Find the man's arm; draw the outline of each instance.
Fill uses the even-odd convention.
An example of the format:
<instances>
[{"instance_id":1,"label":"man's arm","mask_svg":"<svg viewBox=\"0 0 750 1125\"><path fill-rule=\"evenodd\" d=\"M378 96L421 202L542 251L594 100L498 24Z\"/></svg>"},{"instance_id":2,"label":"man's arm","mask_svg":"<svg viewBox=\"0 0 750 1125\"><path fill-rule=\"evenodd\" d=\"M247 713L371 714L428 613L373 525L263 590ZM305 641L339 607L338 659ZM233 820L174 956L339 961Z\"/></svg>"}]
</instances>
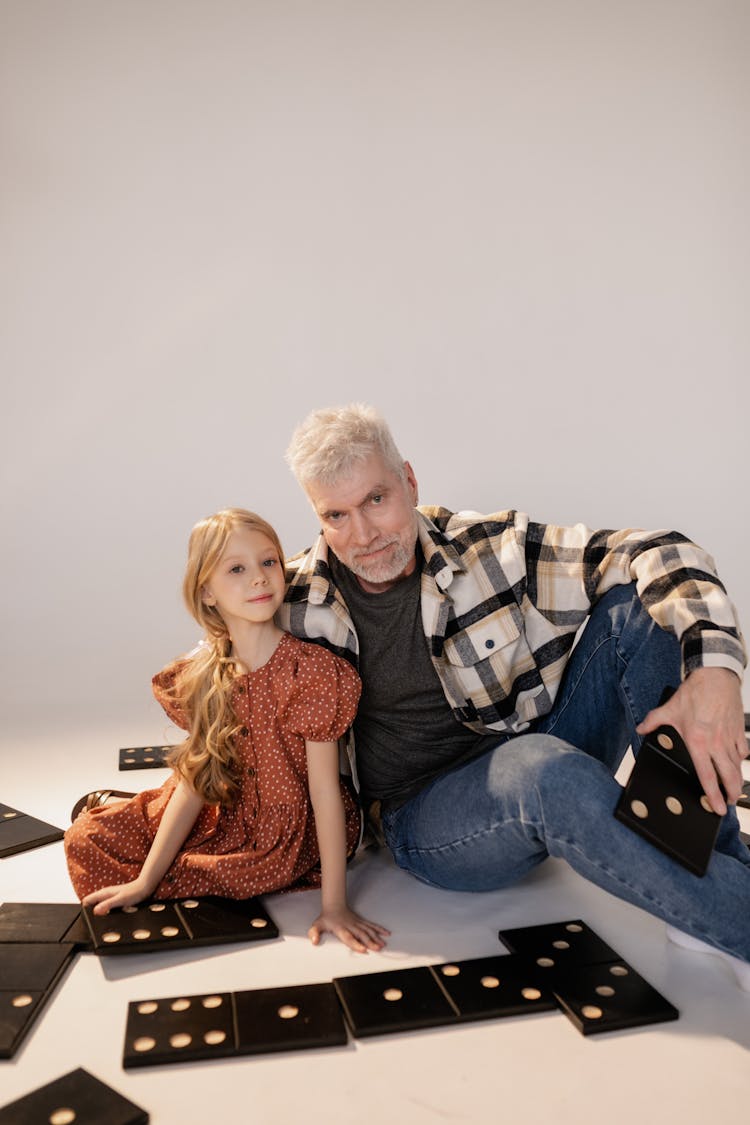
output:
<instances>
[{"instance_id":1,"label":"man's arm","mask_svg":"<svg viewBox=\"0 0 750 1125\"><path fill-rule=\"evenodd\" d=\"M518 545L525 555L526 591L533 605L554 623L575 613L585 615L601 596L617 585L634 582L642 604L660 626L677 637L682 647L683 678L700 666L727 667L741 678L747 657L736 611L718 576L714 561L707 552L677 531L593 530L582 524L566 527L531 522L517 512L515 527Z\"/></svg>"},{"instance_id":2,"label":"man's arm","mask_svg":"<svg viewBox=\"0 0 750 1125\"><path fill-rule=\"evenodd\" d=\"M741 761L747 754L740 680L747 657L736 611L717 575L714 561L704 550L678 532L592 531L582 526L567 529L529 523L526 544L530 584L539 600L554 601L555 591L569 591L569 584L550 582L548 567L564 576L567 566L576 566L575 542L581 543L580 570L586 599L591 604L615 584L633 581L644 606L660 627L676 635L682 646L683 681L667 703L649 712L637 730L642 735L667 722L675 727L684 738L704 790L714 810L723 815L727 806L720 785L730 803L735 803L742 789Z\"/></svg>"}]
</instances>

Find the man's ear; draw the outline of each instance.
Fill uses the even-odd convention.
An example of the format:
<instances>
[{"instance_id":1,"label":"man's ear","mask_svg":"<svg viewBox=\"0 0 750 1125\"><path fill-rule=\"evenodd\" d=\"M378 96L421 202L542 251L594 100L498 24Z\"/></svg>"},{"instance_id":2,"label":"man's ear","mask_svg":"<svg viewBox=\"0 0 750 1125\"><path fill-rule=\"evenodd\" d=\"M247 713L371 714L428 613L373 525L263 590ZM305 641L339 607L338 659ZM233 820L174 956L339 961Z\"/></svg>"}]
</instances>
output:
<instances>
[{"instance_id":1,"label":"man's ear","mask_svg":"<svg viewBox=\"0 0 750 1125\"><path fill-rule=\"evenodd\" d=\"M204 586L201 590L201 600L203 604L210 607L216 605L216 598L213 596L208 588Z\"/></svg>"},{"instance_id":2,"label":"man's ear","mask_svg":"<svg viewBox=\"0 0 750 1125\"><path fill-rule=\"evenodd\" d=\"M415 507L418 503L418 484L412 468L409 462L405 460L404 464L404 468L406 480L412 494L413 500Z\"/></svg>"}]
</instances>

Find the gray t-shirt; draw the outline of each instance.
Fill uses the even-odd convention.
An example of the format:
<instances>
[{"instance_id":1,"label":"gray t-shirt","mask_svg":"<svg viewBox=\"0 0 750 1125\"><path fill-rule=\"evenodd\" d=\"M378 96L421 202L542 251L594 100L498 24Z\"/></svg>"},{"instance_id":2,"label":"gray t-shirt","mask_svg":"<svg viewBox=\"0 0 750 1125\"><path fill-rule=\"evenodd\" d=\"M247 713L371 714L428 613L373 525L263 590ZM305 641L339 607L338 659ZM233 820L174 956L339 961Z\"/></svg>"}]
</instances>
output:
<instances>
[{"instance_id":1,"label":"gray t-shirt","mask_svg":"<svg viewBox=\"0 0 750 1125\"><path fill-rule=\"evenodd\" d=\"M396 807L412 796L436 776L475 757L499 742L498 735L481 735L463 726L454 718L430 658L421 620L420 598L421 556L414 572L383 593L365 593L353 573L329 551L329 560L335 584L340 588L358 634L360 647L359 672L364 686L354 726L358 772L364 800L380 799L386 807Z\"/></svg>"}]
</instances>

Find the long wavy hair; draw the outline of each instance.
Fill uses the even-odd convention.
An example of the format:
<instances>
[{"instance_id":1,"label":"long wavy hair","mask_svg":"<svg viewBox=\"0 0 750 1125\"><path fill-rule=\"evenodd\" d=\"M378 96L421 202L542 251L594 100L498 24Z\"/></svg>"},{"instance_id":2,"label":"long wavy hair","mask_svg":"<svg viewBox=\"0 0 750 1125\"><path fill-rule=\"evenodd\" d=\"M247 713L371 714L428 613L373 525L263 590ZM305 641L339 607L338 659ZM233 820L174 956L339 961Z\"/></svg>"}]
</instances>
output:
<instances>
[{"instance_id":1,"label":"long wavy hair","mask_svg":"<svg viewBox=\"0 0 750 1125\"><path fill-rule=\"evenodd\" d=\"M204 604L203 592L222 556L232 533L239 529L257 531L267 536L277 550L280 562L284 567L284 554L278 535L271 525L255 513L239 508L227 508L197 523L190 534L187 565L183 583L183 597L188 610L205 631L204 643L185 661L178 661L172 666L178 669L169 692L172 701L190 723L188 738L171 753L169 763L206 803L228 805L234 803L239 787L239 773L236 752L236 738L241 725L230 704L236 670L229 633L217 607Z\"/></svg>"}]
</instances>

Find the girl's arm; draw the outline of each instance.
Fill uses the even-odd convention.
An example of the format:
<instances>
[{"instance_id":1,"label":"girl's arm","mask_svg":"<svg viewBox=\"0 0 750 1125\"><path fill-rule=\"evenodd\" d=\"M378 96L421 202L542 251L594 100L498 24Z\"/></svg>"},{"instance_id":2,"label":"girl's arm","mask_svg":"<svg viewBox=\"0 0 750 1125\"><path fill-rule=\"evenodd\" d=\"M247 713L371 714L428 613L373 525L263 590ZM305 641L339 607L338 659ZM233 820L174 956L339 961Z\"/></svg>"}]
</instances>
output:
<instances>
[{"instance_id":1,"label":"girl's arm","mask_svg":"<svg viewBox=\"0 0 750 1125\"><path fill-rule=\"evenodd\" d=\"M101 888L82 899L83 906L94 906L94 914L107 914L112 908L132 905L148 897L156 889L187 837L204 803L201 797L190 788L185 781L181 780L170 798L147 857L137 878L129 883Z\"/></svg>"},{"instance_id":2,"label":"girl's arm","mask_svg":"<svg viewBox=\"0 0 750 1125\"><path fill-rule=\"evenodd\" d=\"M338 747L335 742L306 742L309 791L315 819L322 870L321 913L307 932L313 944L318 944L323 932L332 932L345 944L355 951L380 950L384 944L383 937L389 934L388 930L361 917L349 909L346 896L346 840L344 808L340 788Z\"/></svg>"}]
</instances>

